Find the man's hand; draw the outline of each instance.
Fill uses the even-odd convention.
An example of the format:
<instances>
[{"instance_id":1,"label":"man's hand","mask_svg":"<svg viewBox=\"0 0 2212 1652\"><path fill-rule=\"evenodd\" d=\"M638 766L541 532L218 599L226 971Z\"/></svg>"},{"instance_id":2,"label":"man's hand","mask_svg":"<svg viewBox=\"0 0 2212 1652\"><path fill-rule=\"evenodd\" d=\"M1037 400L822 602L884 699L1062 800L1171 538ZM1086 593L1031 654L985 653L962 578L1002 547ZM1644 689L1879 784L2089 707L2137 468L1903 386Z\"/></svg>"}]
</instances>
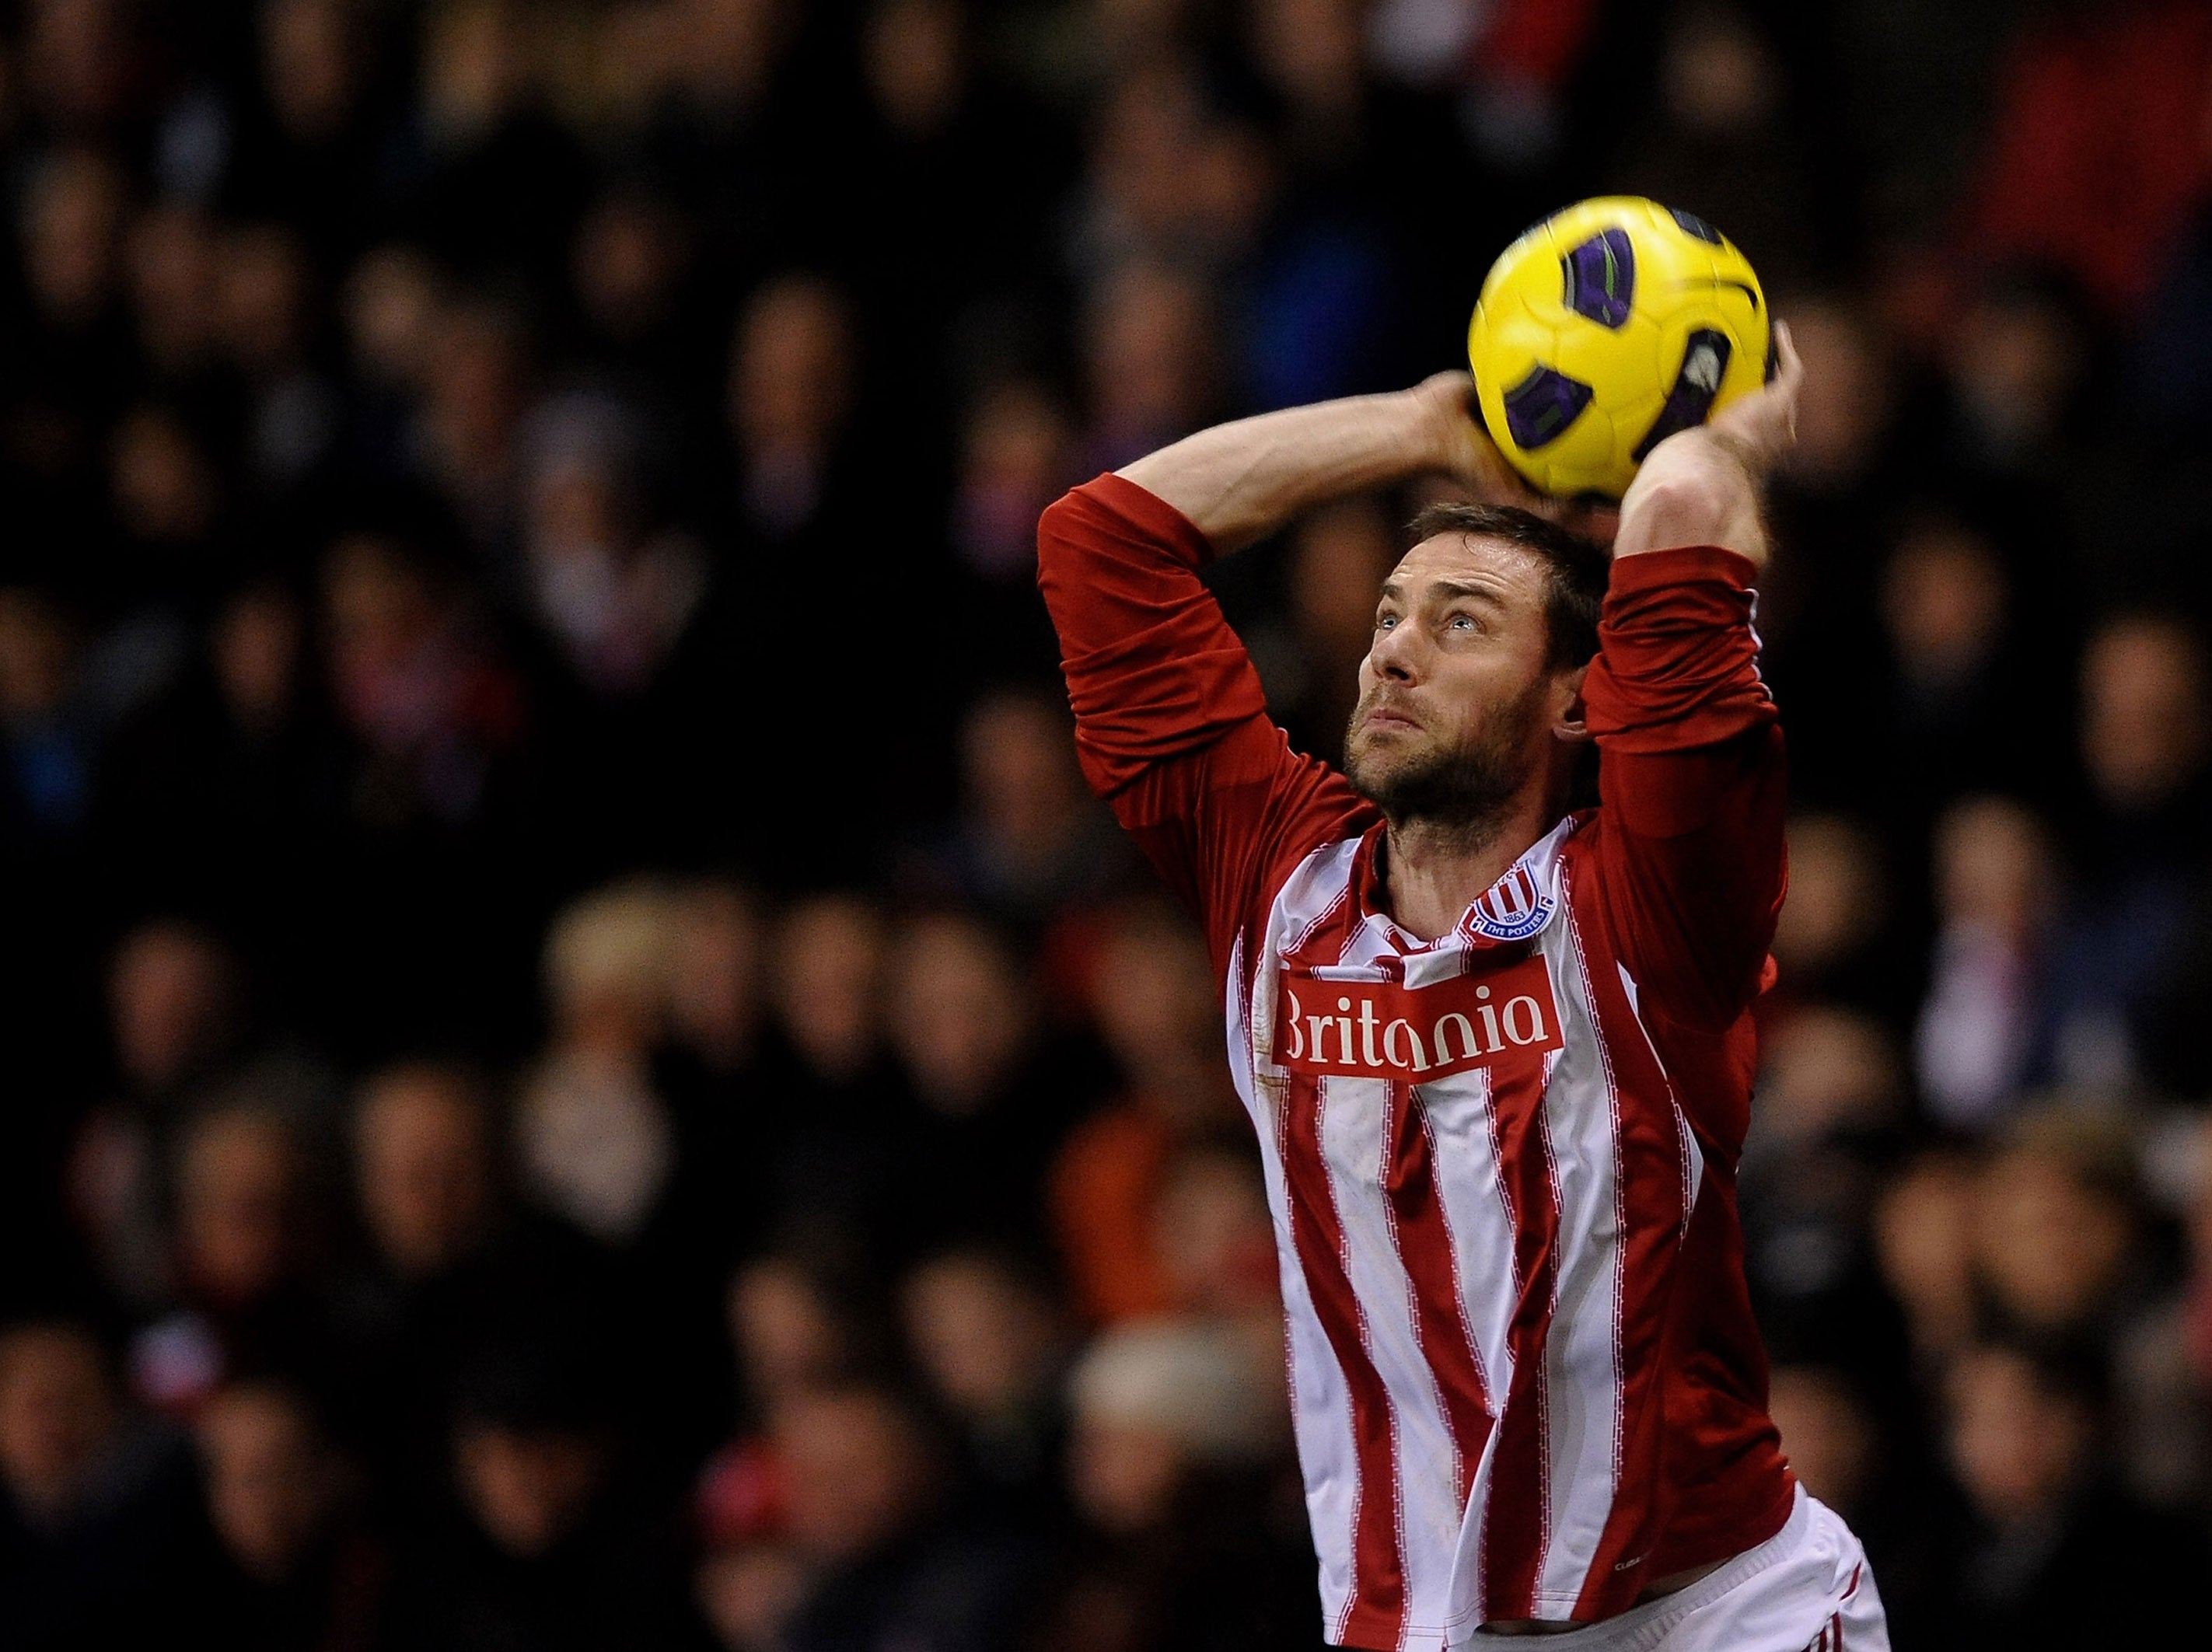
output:
<instances>
[{"instance_id":1,"label":"man's hand","mask_svg":"<svg viewBox=\"0 0 2212 1652\"><path fill-rule=\"evenodd\" d=\"M1424 408L1431 456L1430 468L1449 476L1469 490L1476 502L1517 507L1559 523L1603 543L1611 541L1619 521L1616 512L1553 498L1535 491L1504 457L1474 414L1475 383L1470 373L1449 371L1431 375L1408 393Z\"/></svg>"},{"instance_id":2,"label":"man's hand","mask_svg":"<svg viewBox=\"0 0 2212 1652\"><path fill-rule=\"evenodd\" d=\"M1796 441L1797 407L1803 380L1803 367L1787 323L1776 323L1778 369L1775 377L1758 391L1737 398L1714 416L1706 428L1740 444L1756 477L1762 483Z\"/></svg>"},{"instance_id":3,"label":"man's hand","mask_svg":"<svg viewBox=\"0 0 2212 1652\"><path fill-rule=\"evenodd\" d=\"M1779 368L1772 381L1723 409L1708 424L1679 433L1659 444L1646 459L1624 498L1614 555L1622 556L1686 545L1711 544L1734 550L1763 567L1769 550L1759 505L1764 485L1777 460L1795 441L1796 406L1804 372L1786 325L1779 325L1776 336Z\"/></svg>"},{"instance_id":4,"label":"man's hand","mask_svg":"<svg viewBox=\"0 0 2212 1652\"><path fill-rule=\"evenodd\" d=\"M1204 430L1125 466L1119 473L1181 511L1220 553L1233 550L1279 530L1305 509L1330 500L1437 472L1450 476L1485 501L1557 510L1524 488L1468 413L1472 381L1466 374L1443 374L1407 391L1352 398L1270 413Z\"/></svg>"},{"instance_id":5,"label":"man's hand","mask_svg":"<svg viewBox=\"0 0 2212 1652\"><path fill-rule=\"evenodd\" d=\"M1604 542L1613 538L1616 513L1538 495L1509 465L1472 414L1473 379L1463 371L1437 374L1408 391L1357 397L1269 413L1204 430L1124 466L1119 473L1181 512L1219 553L1230 552L1276 532L1307 509L1330 500L1435 473L1449 477L1480 502L1520 507Z\"/></svg>"}]
</instances>

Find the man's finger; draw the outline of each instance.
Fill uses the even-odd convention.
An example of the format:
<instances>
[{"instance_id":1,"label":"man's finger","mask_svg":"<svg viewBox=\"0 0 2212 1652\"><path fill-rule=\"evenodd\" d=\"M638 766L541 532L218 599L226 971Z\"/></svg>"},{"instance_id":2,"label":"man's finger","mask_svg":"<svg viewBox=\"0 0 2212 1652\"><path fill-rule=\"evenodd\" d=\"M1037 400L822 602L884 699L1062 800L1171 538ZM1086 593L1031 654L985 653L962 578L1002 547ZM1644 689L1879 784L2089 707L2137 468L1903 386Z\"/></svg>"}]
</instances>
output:
<instances>
[{"instance_id":1,"label":"man's finger","mask_svg":"<svg viewBox=\"0 0 2212 1652\"><path fill-rule=\"evenodd\" d=\"M1769 459L1794 442L1798 399L1803 380L1803 365L1786 323L1777 323L1775 336L1777 369L1772 379L1717 414L1711 422L1715 429L1732 434Z\"/></svg>"},{"instance_id":2,"label":"man's finger","mask_svg":"<svg viewBox=\"0 0 2212 1652\"><path fill-rule=\"evenodd\" d=\"M1793 331L1787 321L1778 321L1776 325L1776 337L1780 364L1778 378L1794 389L1802 382L1803 373L1802 362L1795 345Z\"/></svg>"},{"instance_id":3,"label":"man's finger","mask_svg":"<svg viewBox=\"0 0 2212 1652\"><path fill-rule=\"evenodd\" d=\"M1795 345L1793 335L1788 323L1780 321L1777 325L1776 337L1779 365L1775 386L1793 409L1802 385L1804 372L1802 361Z\"/></svg>"},{"instance_id":4,"label":"man's finger","mask_svg":"<svg viewBox=\"0 0 2212 1652\"><path fill-rule=\"evenodd\" d=\"M1796 438L1797 407L1804 375L1803 363L1796 346L1788 322L1777 322L1776 337L1780 366L1774 388L1779 394L1784 428L1788 440L1793 443Z\"/></svg>"}]
</instances>

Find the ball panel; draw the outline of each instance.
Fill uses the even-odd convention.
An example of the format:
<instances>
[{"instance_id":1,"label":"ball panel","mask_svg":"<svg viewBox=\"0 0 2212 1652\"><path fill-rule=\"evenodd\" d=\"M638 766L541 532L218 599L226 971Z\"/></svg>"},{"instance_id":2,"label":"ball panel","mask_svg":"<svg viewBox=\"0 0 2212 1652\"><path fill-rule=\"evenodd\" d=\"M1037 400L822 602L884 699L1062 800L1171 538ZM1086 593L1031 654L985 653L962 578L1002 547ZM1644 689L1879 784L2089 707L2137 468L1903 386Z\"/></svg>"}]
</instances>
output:
<instances>
[{"instance_id":1,"label":"ball panel","mask_svg":"<svg viewBox=\"0 0 2212 1652\"><path fill-rule=\"evenodd\" d=\"M1632 457L1638 465L1665 438L1704 422L1711 411L1732 356L1737 353L1727 335L1709 327L1699 327L1689 333L1680 367L1660 413L1632 451Z\"/></svg>"},{"instance_id":2,"label":"ball panel","mask_svg":"<svg viewBox=\"0 0 2212 1652\"><path fill-rule=\"evenodd\" d=\"M1771 337L1762 314L1753 318L1739 307L1733 315L1720 314L1712 308L1686 304L1671 319L1666 359L1677 365L1678 374L1686 367L1699 332L1709 332L1727 338L1729 347L1717 386L1699 422L1764 382L1765 362Z\"/></svg>"},{"instance_id":3,"label":"ball panel","mask_svg":"<svg viewBox=\"0 0 2212 1652\"><path fill-rule=\"evenodd\" d=\"M1559 438L1589 404L1595 392L1591 386L1547 366L1536 365L1517 383L1502 393L1505 426L1515 443L1526 451L1542 447Z\"/></svg>"},{"instance_id":4,"label":"ball panel","mask_svg":"<svg viewBox=\"0 0 2212 1652\"><path fill-rule=\"evenodd\" d=\"M1494 303L1509 286L1527 282L1531 269L1543 269L1556 254L1553 220L1545 220L1522 233L1493 263L1478 297L1478 307Z\"/></svg>"},{"instance_id":5,"label":"ball panel","mask_svg":"<svg viewBox=\"0 0 2212 1652\"><path fill-rule=\"evenodd\" d=\"M1633 246L1627 230L1614 225L1576 245L1560 259L1564 288L1563 302L1569 310L1610 329L1619 329L1628 320L1635 297L1636 266Z\"/></svg>"},{"instance_id":6,"label":"ball panel","mask_svg":"<svg viewBox=\"0 0 2212 1652\"><path fill-rule=\"evenodd\" d=\"M1677 209L1669 210L1673 221L1686 234L1695 239L1717 246L1724 244L1723 237L1712 225L1694 215Z\"/></svg>"}]
</instances>

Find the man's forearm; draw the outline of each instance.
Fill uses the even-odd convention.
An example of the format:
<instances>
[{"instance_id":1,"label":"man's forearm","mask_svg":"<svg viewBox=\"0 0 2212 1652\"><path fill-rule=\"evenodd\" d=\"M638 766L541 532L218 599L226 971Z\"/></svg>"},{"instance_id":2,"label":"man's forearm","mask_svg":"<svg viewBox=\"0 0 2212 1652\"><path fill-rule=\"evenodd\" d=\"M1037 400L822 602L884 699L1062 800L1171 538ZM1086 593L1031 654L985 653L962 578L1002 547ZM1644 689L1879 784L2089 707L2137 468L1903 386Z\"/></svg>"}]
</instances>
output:
<instances>
[{"instance_id":1,"label":"man's forearm","mask_svg":"<svg viewBox=\"0 0 2212 1652\"><path fill-rule=\"evenodd\" d=\"M1314 505L1451 465L1453 456L1431 398L1410 392L1351 398L1262 415L1204 430L1125 466L1119 473L1175 507L1202 532L1218 553L1232 551L1269 535Z\"/></svg>"}]
</instances>

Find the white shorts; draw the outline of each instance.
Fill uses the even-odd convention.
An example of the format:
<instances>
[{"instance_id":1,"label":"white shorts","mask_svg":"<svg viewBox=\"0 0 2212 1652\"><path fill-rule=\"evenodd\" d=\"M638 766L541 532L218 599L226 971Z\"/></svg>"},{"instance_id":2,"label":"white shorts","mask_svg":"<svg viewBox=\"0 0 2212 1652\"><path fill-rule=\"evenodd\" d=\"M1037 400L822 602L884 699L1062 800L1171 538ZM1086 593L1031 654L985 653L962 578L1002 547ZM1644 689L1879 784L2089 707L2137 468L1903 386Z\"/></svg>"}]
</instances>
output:
<instances>
[{"instance_id":1,"label":"white shorts","mask_svg":"<svg viewBox=\"0 0 2212 1652\"><path fill-rule=\"evenodd\" d=\"M1528 1652L1889 1652L1889 1637L1878 1591L1859 1542L1841 1518L1799 1487L1789 1519L1775 1535L1686 1588L1582 1630L1525 1638L1475 1633L1468 1644L1489 1651L1513 1648Z\"/></svg>"}]
</instances>

